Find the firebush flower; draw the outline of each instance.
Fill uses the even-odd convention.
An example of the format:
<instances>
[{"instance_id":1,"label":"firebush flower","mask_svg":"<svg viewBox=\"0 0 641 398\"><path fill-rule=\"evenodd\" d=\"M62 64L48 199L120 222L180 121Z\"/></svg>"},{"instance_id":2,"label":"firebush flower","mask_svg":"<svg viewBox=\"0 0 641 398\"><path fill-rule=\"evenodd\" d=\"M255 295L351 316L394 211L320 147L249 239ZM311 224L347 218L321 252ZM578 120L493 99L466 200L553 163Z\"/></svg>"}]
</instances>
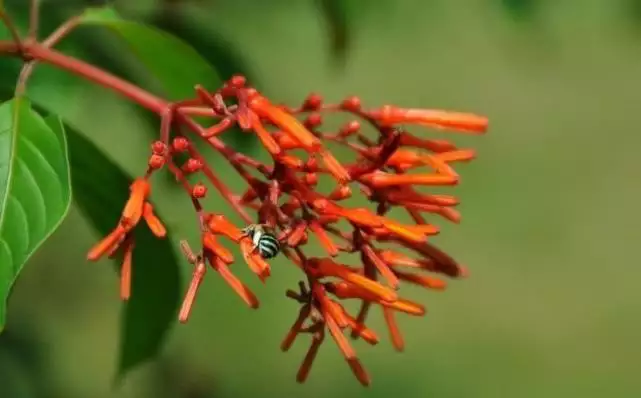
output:
<instances>
[{"instance_id":1,"label":"firebush flower","mask_svg":"<svg viewBox=\"0 0 641 398\"><path fill-rule=\"evenodd\" d=\"M121 273L121 298L130 297L131 257L134 244L131 232L143 218L156 237L166 237L165 228L155 215L149 200L151 175L166 168L185 189L197 213L201 233L199 249L194 253L187 242L181 241L182 250L193 269L193 278L187 290L179 316L181 322L187 322L199 288L210 266L250 308L259 308L259 299L229 269L236 260L226 245L238 245L244 261L260 281L265 282L272 276L272 266L257 247L267 235L246 233L244 229L251 224L261 225L271 241L270 250L277 250L301 270L302 279L297 290L290 290L285 293L301 307L280 348L286 352L301 334L311 335L311 343L297 375L298 382L306 381L320 346L328 335L334 340L358 381L369 386L370 378L346 336L362 339L373 346L379 343L379 335L365 324L371 306L381 308L392 344L400 352L406 345L395 319L399 313L420 317L427 312L423 305L401 295L403 284L410 284L438 291L446 288L444 277L459 278L468 274L464 267L429 241L440 229L427 218L433 215L455 223L460 221L457 198L447 194L428 192L429 187L450 187L460 183L452 164L474 160L475 151L458 147L449 141L416 136L407 129L412 126L481 134L487 130L488 120L480 115L439 110L405 108L389 105L367 110L358 97L349 97L336 104L327 104L319 94L310 94L301 105L293 107L273 103L257 90L247 85L245 77L235 76L213 93L197 85L194 97L171 105L163 114L159 141L153 142L146 175L131 184L131 196L115 229L89 252L88 258L95 261L106 254L113 256L119 248L125 253ZM196 140L202 140L229 162L247 186L243 192L233 193L192 144ZM272 160L265 163L229 148L220 138L233 127L254 134ZM200 200L208 195L208 187L201 181L191 186L187 176L202 176L247 224L235 225L226 215L205 210ZM323 128L325 119L337 113L348 115L352 118L334 132ZM334 181L329 193L322 193L318 183L321 176L328 176ZM343 304L355 299L361 303L359 312L351 315ZM358 194L371 205L354 207L346 203ZM310 241L318 242L323 255L305 253ZM353 154L343 162L338 160L336 147ZM409 221L403 221L390 213L397 210L406 213ZM194 116L211 120L208 126L195 122ZM184 128L194 135L185 135Z\"/></svg>"},{"instance_id":2,"label":"firebush flower","mask_svg":"<svg viewBox=\"0 0 641 398\"><path fill-rule=\"evenodd\" d=\"M128 300L131 293L132 258L134 246L134 241L132 233L133 229L137 226L141 219L144 219L153 234L160 238L166 237L166 230L164 226L154 213L152 204L146 201L151 191L150 184L147 179L137 179L132 183L130 188L131 194L129 199L126 204L119 222L115 229L88 252L88 260L96 261L106 254L113 257L120 248L124 252L121 268L121 277L120 292L122 300Z\"/></svg>"}]
</instances>

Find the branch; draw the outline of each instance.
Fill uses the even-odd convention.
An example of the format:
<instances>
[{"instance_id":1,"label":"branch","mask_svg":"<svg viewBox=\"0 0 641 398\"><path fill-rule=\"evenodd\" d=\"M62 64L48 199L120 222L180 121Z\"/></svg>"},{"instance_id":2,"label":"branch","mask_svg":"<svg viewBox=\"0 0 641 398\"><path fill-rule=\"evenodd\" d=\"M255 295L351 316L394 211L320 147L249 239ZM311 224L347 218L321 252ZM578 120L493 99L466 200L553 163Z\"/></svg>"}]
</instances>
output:
<instances>
[{"instance_id":1,"label":"branch","mask_svg":"<svg viewBox=\"0 0 641 398\"><path fill-rule=\"evenodd\" d=\"M161 115L169 105L169 102L131 83L83 61L63 54L57 51L48 48L42 44L33 42L20 44L10 41L0 41L0 55L1 53L17 56L31 60L38 60L71 72L93 82L117 92L156 114Z\"/></svg>"},{"instance_id":2,"label":"branch","mask_svg":"<svg viewBox=\"0 0 641 398\"><path fill-rule=\"evenodd\" d=\"M16 26L8 15L4 11L0 9L0 20L4 23L13 39L13 43L17 48L19 53L24 54L24 45L21 38Z\"/></svg>"},{"instance_id":3,"label":"branch","mask_svg":"<svg viewBox=\"0 0 641 398\"><path fill-rule=\"evenodd\" d=\"M42 45L47 48L51 48L57 44L69 33L78 26L81 16L74 16L64 23L42 42ZM27 82L38 62L37 60L31 60L23 65L16 84L15 95L17 97L21 96L25 91ZM31 22L31 27L37 24L37 20ZM37 41L37 37L33 36L33 41ZM36 4L32 10L37 9L37 5ZM37 19L37 10L35 19Z\"/></svg>"},{"instance_id":4,"label":"branch","mask_svg":"<svg viewBox=\"0 0 641 398\"><path fill-rule=\"evenodd\" d=\"M27 37L28 41L37 41L37 38L39 26L39 18L40 0L30 0L30 10L29 29Z\"/></svg>"}]
</instances>

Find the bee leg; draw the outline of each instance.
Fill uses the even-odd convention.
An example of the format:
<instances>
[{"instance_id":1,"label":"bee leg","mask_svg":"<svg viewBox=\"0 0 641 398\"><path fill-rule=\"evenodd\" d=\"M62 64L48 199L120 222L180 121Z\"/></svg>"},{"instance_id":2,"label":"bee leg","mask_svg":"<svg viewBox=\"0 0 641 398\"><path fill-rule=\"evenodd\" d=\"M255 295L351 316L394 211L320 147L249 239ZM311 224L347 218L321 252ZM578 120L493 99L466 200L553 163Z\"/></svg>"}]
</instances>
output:
<instances>
[{"instance_id":1,"label":"bee leg","mask_svg":"<svg viewBox=\"0 0 641 398\"><path fill-rule=\"evenodd\" d=\"M255 254L258 250L259 244L260 243L254 240L256 239L252 239L252 248L251 252Z\"/></svg>"}]
</instances>

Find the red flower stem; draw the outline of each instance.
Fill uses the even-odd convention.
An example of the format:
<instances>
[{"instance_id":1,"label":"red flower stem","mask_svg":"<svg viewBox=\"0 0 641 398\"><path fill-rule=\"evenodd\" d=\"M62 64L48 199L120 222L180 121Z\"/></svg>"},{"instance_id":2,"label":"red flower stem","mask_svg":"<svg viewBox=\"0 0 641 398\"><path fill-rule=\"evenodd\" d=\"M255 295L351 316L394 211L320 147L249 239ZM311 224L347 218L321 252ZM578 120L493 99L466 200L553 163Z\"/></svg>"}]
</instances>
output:
<instances>
[{"instance_id":1,"label":"red flower stem","mask_svg":"<svg viewBox=\"0 0 641 398\"><path fill-rule=\"evenodd\" d=\"M172 160L167 163L167 166L170 171L175 177L178 182L180 182L186 193L191 197L194 204L194 208L198 211L202 211L202 207L197 199L192 197L192 188L181 170L176 166Z\"/></svg>"},{"instance_id":2,"label":"red flower stem","mask_svg":"<svg viewBox=\"0 0 641 398\"><path fill-rule=\"evenodd\" d=\"M229 148L220 140L216 137L210 137L206 141L229 162L246 182L253 188L259 191L256 186L257 180L246 171L242 165L241 159L255 163L259 163L249 157L238 153ZM229 195L229 189L218 179L210 168L204 163L203 171L211 182L212 182L222 195L245 221L250 222L250 218L239 205L236 199ZM183 114L179 111L178 116L185 125L201 137L206 134L206 130L187 115ZM201 159L203 158L196 151L192 154Z\"/></svg>"},{"instance_id":3,"label":"red flower stem","mask_svg":"<svg viewBox=\"0 0 641 398\"><path fill-rule=\"evenodd\" d=\"M163 142L168 141L168 129L171 123L171 118L166 114L171 107L169 102L131 83L117 77L99 68L80 60L63 54L49 48L45 45L35 42L21 43L16 36L16 41L0 41L0 53L15 55L31 60L44 62L68 71L116 92L126 97L162 117L164 124L162 138ZM244 176L249 176L237 160L233 159L235 152L224 145L222 141L213 137L207 141L216 149ZM186 115L188 111L194 108L179 108L176 112L178 117L189 127L200 135L205 132L203 128ZM73 27L74 22L70 22L68 26L54 37L48 44L52 43ZM200 206L197 201L193 204L198 210ZM247 214L239 213L245 220ZM208 116L216 116L212 111ZM4 14L0 14L0 17L4 18ZM174 174L179 175L173 169Z\"/></svg>"},{"instance_id":4,"label":"red flower stem","mask_svg":"<svg viewBox=\"0 0 641 398\"><path fill-rule=\"evenodd\" d=\"M170 138L172 124L173 124L174 113L174 109L171 107L167 107L160 115L161 119L160 132L160 139L165 145L169 146L169 142ZM169 149L165 155L167 160L171 155Z\"/></svg>"},{"instance_id":5,"label":"red flower stem","mask_svg":"<svg viewBox=\"0 0 641 398\"><path fill-rule=\"evenodd\" d=\"M215 117L220 117L212 109L196 106L182 106L179 108L181 113L188 115L196 116Z\"/></svg>"},{"instance_id":6,"label":"red flower stem","mask_svg":"<svg viewBox=\"0 0 641 398\"><path fill-rule=\"evenodd\" d=\"M198 199L193 197L192 192L192 188L189 183L185 177L183 172L174 164L173 160L170 159L167 163L168 168L174 175L177 181L180 182L183 188L191 200L196 213L201 232L202 231L207 231L208 229L206 224L202 205Z\"/></svg>"},{"instance_id":7,"label":"red flower stem","mask_svg":"<svg viewBox=\"0 0 641 398\"><path fill-rule=\"evenodd\" d=\"M169 103L165 100L148 92L145 90L133 84L115 76L99 68L80 60L63 54L57 51L48 48L42 44L34 42L24 43L19 44L12 41L0 41L0 53L16 55L28 60L38 60L52 65L68 71L109 89L113 90L135 102L147 109L159 115L168 107Z\"/></svg>"},{"instance_id":8,"label":"red flower stem","mask_svg":"<svg viewBox=\"0 0 641 398\"><path fill-rule=\"evenodd\" d=\"M260 172L267 177L271 175L273 171L273 169L265 164L243 154L238 153L234 156L240 163L256 169Z\"/></svg>"},{"instance_id":9,"label":"red flower stem","mask_svg":"<svg viewBox=\"0 0 641 398\"><path fill-rule=\"evenodd\" d=\"M259 162L245 155L240 154L227 147L221 140L216 137L209 137L205 141L224 157L236 170L240 175L250 186L255 188L256 179L243 168L241 160L255 164L260 164ZM241 206L237 199L234 198L230 190L217 176L206 163L200 154L192 147L190 155L203 161L203 172L223 197L234 209L244 221L250 223L252 219ZM189 128L201 137L207 135L206 129L192 119L190 116L182 113L182 108L177 111L177 117ZM259 168L265 171L266 166Z\"/></svg>"},{"instance_id":10,"label":"red flower stem","mask_svg":"<svg viewBox=\"0 0 641 398\"><path fill-rule=\"evenodd\" d=\"M221 140L216 137L211 137L206 140L214 149L225 157L232 165L248 182L252 181L251 186L253 182L251 175L243 168L240 162L236 159L237 153L225 145ZM190 129L197 134L202 137L207 135L207 130L186 114L182 113L180 108L177 113L177 117Z\"/></svg>"},{"instance_id":11,"label":"red flower stem","mask_svg":"<svg viewBox=\"0 0 641 398\"><path fill-rule=\"evenodd\" d=\"M342 108L340 104L324 104L321 108L316 110L298 109L287 109L293 113L318 112L318 111L333 112L345 112L349 113L366 121L374 127L380 131L381 129L380 125L365 112L361 110L346 109Z\"/></svg>"},{"instance_id":12,"label":"red flower stem","mask_svg":"<svg viewBox=\"0 0 641 398\"><path fill-rule=\"evenodd\" d=\"M206 163L203 157L193 146L190 150L190 155L195 159L201 160L202 164L203 164L202 171L215 188L219 191L220 195L230 204L246 223L251 223L252 220L248 213L241 206L236 196L231 191L213 171Z\"/></svg>"},{"instance_id":13,"label":"red flower stem","mask_svg":"<svg viewBox=\"0 0 641 398\"><path fill-rule=\"evenodd\" d=\"M19 44L9 41L0 41L0 53L12 54L45 62L81 76L102 86L117 92L153 112L162 116L167 110L171 106L169 102L131 83L117 77L101 69L75 58L67 56L57 51L48 48L38 43L29 43ZM233 157L237 154L216 137L212 137L206 141L226 158L248 183L253 184L253 179L242 166L238 160ZM192 119L179 108L176 113L176 117L194 132L201 136L206 135L206 130ZM299 187L305 185L296 178Z\"/></svg>"}]
</instances>

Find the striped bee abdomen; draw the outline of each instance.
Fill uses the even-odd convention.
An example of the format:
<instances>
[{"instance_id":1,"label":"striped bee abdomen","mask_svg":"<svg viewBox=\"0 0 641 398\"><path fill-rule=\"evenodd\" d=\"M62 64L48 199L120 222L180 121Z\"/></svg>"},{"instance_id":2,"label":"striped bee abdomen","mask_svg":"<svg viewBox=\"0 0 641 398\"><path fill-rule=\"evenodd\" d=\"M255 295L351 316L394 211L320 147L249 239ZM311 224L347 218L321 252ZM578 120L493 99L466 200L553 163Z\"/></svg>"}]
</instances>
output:
<instances>
[{"instance_id":1,"label":"striped bee abdomen","mask_svg":"<svg viewBox=\"0 0 641 398\"><path fill-rule=\"evenodd\" d=\"M279 253L280 249L280 243L276 237L268 233L263 233L258 240L257 246L259 253L263 258L268 259L275 257Z\"/></svg>"}]
</instances>

